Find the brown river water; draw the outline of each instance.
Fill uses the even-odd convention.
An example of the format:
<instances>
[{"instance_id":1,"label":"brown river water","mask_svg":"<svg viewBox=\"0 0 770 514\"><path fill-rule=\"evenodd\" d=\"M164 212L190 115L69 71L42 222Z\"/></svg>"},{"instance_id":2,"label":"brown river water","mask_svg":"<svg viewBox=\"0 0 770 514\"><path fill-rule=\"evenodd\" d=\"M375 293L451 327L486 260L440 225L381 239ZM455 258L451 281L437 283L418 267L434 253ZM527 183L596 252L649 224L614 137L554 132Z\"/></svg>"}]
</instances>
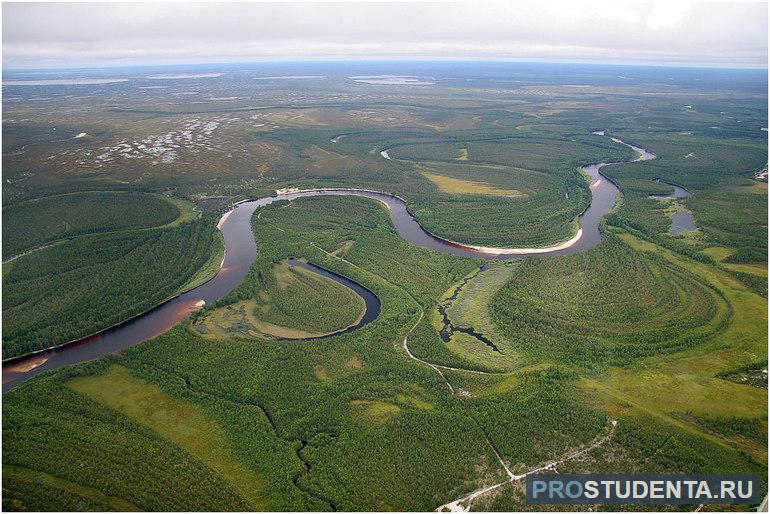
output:
<instances>
[{"instance_id":1,"label":"brown river water","mask_svg":"<svg viewBox=\"0 0 770 514\"><path fill-rule=\"evenodd\" d=\"M503 254L481 251L437 237L425 231L410 213L403 199L383 192L349 189L312 190L280 195L242 202L223 215L219 224L225 243L226 252L222 267L213 279L119 325L87 338L3 363L3 393L42 372L94 359L102 355L114 353L159 335L171 329L205 304L212 304L232 290L242 281L256 258L258 250L251 224L252 215L256 209L280 200L292 200L303 197L345 195L361 196L380 201L388 207L395 228L402 237L415 245L457 255L492 260L520 259L533 254L544 256L568 255L588 250L602 241L599 226L601 218L613 209L619 191L615 184L601 174L601 168L613 163L590 164L582 168L591 180L592 202L580 217L581 235L567 247L550 250L538 249L520 249L514 254ZM353 328L358 329L375 319L379 311L379 301L368 297L373 294L361 286L340 276L330 277L357 291L367 302L367 313L364 318L365 322ZM637 161L654 159L656 155L612 137L615 142L626 145L639 153Z\"/></svg>"}]
</instances>

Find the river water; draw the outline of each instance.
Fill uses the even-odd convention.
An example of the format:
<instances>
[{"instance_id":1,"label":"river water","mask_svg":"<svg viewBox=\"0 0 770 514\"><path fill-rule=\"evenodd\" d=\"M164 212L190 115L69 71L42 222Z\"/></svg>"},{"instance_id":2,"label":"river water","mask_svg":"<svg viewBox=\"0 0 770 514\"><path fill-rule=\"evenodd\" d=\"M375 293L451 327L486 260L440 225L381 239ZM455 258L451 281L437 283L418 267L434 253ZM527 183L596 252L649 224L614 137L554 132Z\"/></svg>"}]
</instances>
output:
<instances>
[{"instance_id":1,"label":"river water","mask_svg":"<svg viewBox=\"0 0 770 514\"><path fill-rule=\"evenodd\" d=\"M669 231L674 235L678 235L686 232L695 230L698 228L690 211L678 204L678 210L672 216L672 225ZM687 198L691 196L690 192L678 185L660 180L655 181L665 183L673 188L674 192L670 194L656 194L648 195L652 198L673 200L674 201L683 198Z\"/></svg>"},{"instance_id":2,"label":"river water","mask_svg":"<svg viewBox=\"0 0 770 514\"><path fill-rule=\"evenodd\" d=\"M256 209L280 200L292 200L304 197L344 195L362 196L382 202L389 209L394 226L402 237L415 245L461 256L501 260L520 259L533 254L544 256L566 255L588 250L602 241L599 226L601 218L613 209L619 191L615 184L601 174L601 168L613 163L598 163L581 168L591 180L592 202L580 218L581 236L567 247L550 250L545 249L521 249L515 254L501 254L482 251L436 237L425 231L408 211L406 203L400 198L383 192L349 189L315 190L285 194L243 202L222 216L218 226L224 238L226 253L222 268L212 280L172 299L147 312L93 336L69 344L3 363L3 392L44 371L91 360L105 354L116 353L125 348L159 335L171 329L205 304L210 304L223 297L243 280L257 256L257 246L251 226L251 218ZM367 300L367 312L360 326L352 327L346 331L354 330L376 318L368 319L369 313L379 313L379 299L376 308L367 294L374 295L355 282L349 280L347 284ZM612 137L615 142L629 146L639 154L635 161L652 160L656 155ZM385 149L383 157L389 158Z\"/></svg>"}]
</instances>

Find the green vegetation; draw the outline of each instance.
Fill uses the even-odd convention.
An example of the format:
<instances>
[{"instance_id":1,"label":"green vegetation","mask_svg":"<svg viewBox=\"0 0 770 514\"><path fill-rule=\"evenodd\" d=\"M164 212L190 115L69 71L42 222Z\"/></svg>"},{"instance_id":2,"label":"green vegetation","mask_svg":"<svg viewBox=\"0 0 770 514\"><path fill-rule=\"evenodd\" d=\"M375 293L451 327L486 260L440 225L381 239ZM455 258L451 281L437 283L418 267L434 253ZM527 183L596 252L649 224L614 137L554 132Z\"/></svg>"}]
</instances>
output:
<instances>
[{"instance_id":1,"label":"green vegetation","mask_svg":"<svg viewBox=\"0 0 770 514\"><path fill-rule=\"evenodd\" d=\"M220 266L224 263L225 251L224 239L220 231L216 230L213 234L209 252L210 258L178 291L178 293L188 291L205 283L215 277L220 270Z\"/></svg>"},{"instance_id":2,"label":"green vegetation","mask_svg":"<svg viewBox=\"0 0 770 514\"><path fill-rule=\"evenodd\" d=\"M642 413L634 413L619 424L612 436L608 441L580 457L560 464L555 469L560 473L657 473L661 474L704 473L764 473L764 466L743 452L738 452L725 445L720 445L691 433L672 426ZM526 505L523 483L507 484L494 493L480 498L473 504L473 511L522 511L541 510L542 506ZM697 506L657 506L650 506L650 510L679 511L682 507L692 510ZM612 507L622 511L646 510L638 505L620 505ZM576 510L587 511L590 506L575 505Z\"/></svg>"},{"instance_id":3,"label":"green vegetation","mask_svg":"<svg viewBox=\"0 0 770 514\"><path fill-rule=\"evenodd\" d=\"M92 488L141 508L205 505L209 508L230 508L255 503L225 475L194 488L171 482L214 472L222 462L249 467L260 486L256 489L268 509L430 509L506 477L486 441L487 437L514 470L527 470L608 434L609 419L621 420L606 458L621 454L629 470L697 469L702 452L724 455L724 469L759 470L759 464L730 446L721 446L707 429L671 416L658 419L656 431L646 431L649 421L636 413L655 399L643 389L617 407L622 388L639 382L639 372L628 370L635 378L615 385L603 378L601 383L565 366L527 366L511 374L489 375L445 372L457 392L453 396L437 372L407 357L400 345L421 311L432 312L439 297L476 271L479 263L410 246L392 230L386 211L375 201L349 197L319 197L268 206L253 221L262 250L248 278L220 305L207 308L186 325L125 352L115 369L107 359L43 376L10 392L4 432L7 464L32 470L35 484L43 473L74 483L99 475ZM358 332L312 342L269 341L256 348L253 340L234 338L212 340L196 334L196 323L221 307L258 299L267 277L287 256L299 256L352 278L373 290L384 301L381 317ZM157 446L180 454L166 461L196 465L166 476L166 466L117 484L123 472L90 452L129 429L142 433L143 442L120 466L144 465ZM409 335L409 348L425 358L469 364L448 349L427 319ZM503 270L514 278L528 269L527 261L488 269L467 283L469 296L459 295L452 313L480 312L474 279L504 282ZM690 276L647 257L613 235L601 247L612 245L626 261L642 260L630 270L683 274L687 284L700 284ZM77 441L87 449L78 457L77 480L55 453ZM699 416L709 409L701 399L686 394L683 405L660 404L666 412L691 412ZM104 432L91 431L85 444L76 434L83 429L73 421L89 415L114 428ZM732 389L733 399L717 418L746 417ZM580 460L589 470L605 468L598 448L590 460ZM41 492L18 494L30 504L46 504ZM659 444L665 433L687 442L685 446ZM744 405L761 417L761 398L751 398ZM155 480L152 491L163 488L148 504L145 481ZM124 442L110 446L117 454L128 451ZM740 388L747 387L716 378L717 382ZM194 439L212 430L220 436ZM180 409L194 414L169 417ZM690 400L702 403L700 409L691 409ZM214 444L226 452L208 453Z\"/></svg>"},{"instance_id":4,"label":"green vegetation","mask_svg":"<svg viewBox=\"0 0 770 514\"><path fill-rule=\"evenodd\" d=\"M81 338L119 323L151 308L179 292L210 259L214 229L210 221L184 224L174 228L81 237L20 257L3 276L3 341L4 357L11 357Z\"/></svg>"},{"instance_id":5,"label":"green vegetation","mask_svg":"<svg viewBox=\"0 0 770 514\"><path fill-rule=\"evenodd\" d=\"M155 227L170 223L178 218L188 217L189 205L177 199L173 203L159 196L137 193L115 192L86 192L46 197L15 204L2 210L6 228L3 232L3 257L7 258L55 241L82 235ZM181 209L183 205L187 206L186 210Z\"/></svg>"},{"instance_id":6,"label":"green vegetation","mask_svg":"<svg viewBox=\"0 0 770 514\"><path fill-rule=\"evenodd\" d=\"M97 489L72 482L43 473L24 468L12 466L3 466L3 473L5 477L3 486L5 499L2 507L7 511L41 511L48 508L53 504L57 504L73 511L88 511L94 509L108 511L119 511L134 512L139 510L137 507L119 498L107 496Z\"/></svg>"},{"instance_id":7,"label":"green vegetation","mask_svg":"<svg viewBox=\"0 0 770 514\"><path fill-rule=\"evenodd\" d=\"M272 276L275 284L264 284L260 292L260 301L256 308L257 316L268 322L292 328L305 329L311 327L322 332L332 332L356 323L364 312L364 301L353 290L334 281L303 268L281 264L273 268Z\"/></svg>"},{"instance_id":8,"label":"green vegetation","mask_svg":"<svg viewBox=\"0 0 770 514\"><path fill-rule=\"evenodd\" d=\"M478 194L502 196L513 198L525 196L525 193L515 189L504 189L493 186L486 183L459 179L426 171L422 174L436 185L440 191L447 193L474 194Z\"/></svg>"},{"instance_id":9,"label":"green vegetation","mask_svg":"<svg viewBox=\"0 0 770 514\"><path fill-rule=\"evenodd\" d=\"M501 332L532 360L556 360L590 366L606 364L627 364L640 357L681 350L698 345L721 332L732 316L731 308L719 292L685 269L671 264L654 254L639 253L618 237L608 233L601 245L585 253L567 257L525 259L516 269L509 283L498 292L491 305L492 316Z\"/></svg>"},{"instance_id":10,"label":"green vegetation","mask_svg":"<svg viewBox=\"0 0 770 514\"><path fill-rule=\"evenodd\" d=\"M49 508L53 505L65 505L92 510L134 506L144 510L201 510L207 508L222 510L243 510L250 507L221 476L181 447L117 411L109 409L68 387L62 378L42 377L33 388L22 388L12 394L13 400L6 404L3 428L5 436L3 471L4 504L15 509ZM258 418L251 431L261 430ZM87 429L82 422L88 420Z\"/></svg>"},{"instance_id":11,"label":"green vegetation","mask_svg":"<svg viewBox=\"0 0 770 514\"><path fill-rule=\"evenodd\" d=\"M696 261L629 235L622 237L635 251L658 255L668 263L688 270L720 292L732 311L731 319L717 335L701 342L699 346L675 353L663 353L643 358L629 366L612 368L601 376L584 378L583 385L587 390L599 395L607 408L623 412L635 412L665 420L682 430L691 431L691 426L685 426L676 418L675 413L688 412L695 415L725 418L753 418L765 416L767 409L766 390L746 386L716 377L718 373L766 358L767 352L767 300L755 294L730 274L710 265ZM766 450L749 443L741 446L743 451L748 451L753 458L766 462ZM724 444L717 439L711 438L716 444Z\"/></svg>"},{"instance_id":12,"label":"green vegetation","mask_svg":"<svg viewBox=\"0 0 770 514\"><path fill-rule=\"evenodd\" d=\"M288 255L299 255L362 283L383 299L383 312L376 321L357 332L314 342L274 341L255 348L254 341L235 338L226 341L205 339L183 326L126 352L120 364L147 383L154 383L173 398L200 405L207 417L224 428L235 459L254 469L265 485L264 493L270 509L329 509L331 502L340 510L398 507L413 509L432 509L443 499L471 491L490 477L503 477L479 429L468 420L461 407L448 394L443 380L431 369L407 358L397 347L416 318L420 305L407 290L426 303L472 269L475 263L413 247L394 233L385 210L375 201L353 198L314 198L264 208L254 222L260 236L261 253L252 274L230 297L237 302L259 293L258 270L269 270ZM88 398L72 391L73 376L101 377L107 366L102 362L59 371L23 385L6 396L43 431L53 431L46 413L57 412L55 423L81 415L71 410ZM5 423L6 451L26 455L28 468L61 476L49 451L57 446L58 438L40 447L26 427ZM167 488L155 501L173 506L167 495L176 494L188 504L210 493L210 508L220 508L208 489L182 487L162 479L157 486ZM111 490L120 473L107 473L110 464L84 455L85 476L102 475L99 490ZM144 477L129 482L117 496L145 509L148 503L140 501ZM330 251L351 239L356 241L342 259L324 254L320 248ZM120 385L99 379L103 395L119 397ZM56 432L61 437L75 442L75 425ZM480 462L486 462L490 475L480 476L475 472ZM368 256L392 253L392 261L378 262ZM438 273L412 273L413 262ZM127 415L108 411L124 423L136 423ZM139 463L145 456L141 450L125 461ZM230 486L225 487L233 502L243 500ZM142 428L160 438L160 427ZM423 444L414 444L415 433L423 434ZM381 237L362 242L370 231ZM52 394L51 388L67 390L65 395ZM106 443L107 434L92 434ZM29 409L32 400L38 408Z\"/></svg>"},{"instance_id":13,"label":"green vegetation","mask_svg":"<svg viewBox=\"0 0 770 514\"><path fill-rule=\"evenodd\" d=\"M270 272L260 276L265 279L256 299L243 301L217 308L208 313L195 327L202 334L218 336L246 336L264 339L275 338L287 338L296 339L317 337L335 332L356 324L362 318L365 311L364 300L353 290L335 281L303 268L283 262L274 266Z\"/></svg>"},{"instance_id":14,"label":"green vegetation","mask_svg":"<svg viewBox=\"0 0 770 514\"><path fill-rule=\"evenodd\" d=\"M539 464L568 452L572 448L587 444L605 431L609 423L607 413L585 405L576 394L573 382L577 376L560 368L546 368L519 372L504 379L504 387L499 385L500 379L494 380L491 395L489 380L480 387L480 391L470 395L464 402L469 412L495 444L498 451L514 473L524 472ZM456 378L461 388L476 391L480 386L478 378L470 379L458 373Z\"/></svg>"},{"instance_id":15,"label":"green vegetation","mask_svg":"<svg viewBox=\"0 0 770 514\"><path fill-rule=\"evenodd\" d=\"M78 339L117 324L145 311L167 299L209 280L216 274L223 257L224 247L221 235L214 232L211 216L201 220L193 204L178 197L125 191L84 191L37 198L10 205L3 210L6 227L2 234L6 255L19 255L14 260L3 265L3 314L6 320L3 333L4 359Z\"/></svg>"},{"instance_id":16,"label":"green vegetation","mask_svg":"<svg viewBox=\"0 0 770 514\"><path fill-rule=\"evenodd\" d=\"M722 437L730 441L734 440L738 436L748 439L761 445L767 446L766 436L767 434L767 418L741 418L737 417L725 418L706 416L700 416L689 413L684 413L679 415L684 419L698 425L708 432Z\"/></svg>"},{"instance_id":17,"label":"green vegetation","mask_svg":"<svg viewBox=\"0 0 770 514\"><path fill-rule=\"evenodd\" d=\"M74 379L68 385L74 390L124 415L183 448L218 473L236 489L241 496L249 501L249 506L257 511L267 507L262 494L262 482L255 472L234 459L228 446L227 438L221 427L207 418L199 406L183 402L168 395L157 386L134 377L124 367L112 366L101 375Z\"/></svg>"},{"instance_id":18,"label":"green vegetation","mask_svg":"<svg viewBox=\"0 0 770 514\"><path fill-rule=\"evenodd\" d=\"M594 450L582 467L560 466L558 471L625 471L654 469L661 472L697 468L701 461L690 453L699 445L714 445L721 453L736 448L750 458L725 457L725 469L759 469L766 460L767 442L761 420L767 411L766 390L738 384L751 384L766 388L766 361L756 362L757 355L766 355L766 300L752 292L728 272L706 263L694 260L628 234L606 233L603 244L584 254L550 259L530 258L510 267L510 281L493 296L491 314L497 324L493 339L499 349L517 352L527 369L540 370L548 361L575 369L580 376L576 393L583 403L603 411L620 421L619 436L656 422L664 424L680 438L686 435L688 449L663 466L641 455L664 440L647 433L643 442L623 439L624 449L617 448L617 440L605 451ZM519 398L529 398L517 372L482 380L465 378L460 387L470 393L469 405L484 397L484 403L510 407ZM485 319L476 306L486 303L498 286L473 288L474 282L493 281L496 266L466 284L448 312L454 312L453 323L484 327ZM591 281L602 296L585 296L582 284ZM508 403L486 399L510 393ZM494 508L522 508L503 501ZM557 408L559 400L551 398L551 405ZM555 418L569 419L564 412ZM492 418L503 419L498 411ZM562 393L560 401L570 397Z\"/></svg>"},{"instance_id":19,"label":"green vegetation","mask_svg":"<svg viewBox=\"0 0 770 514\"><path fill-rule=\"evenodd\" d=\"M736 71L631 69L579 67L567 71L499 64L464 66L424 63L443 79L426 88L353 85L347 69L323 68L323 81L252 81L239 69L196 84L178 99L167 90L78 86L85 95L51 87L44 97L20 87L3 107L3 201L5 258L48 245L3 265L4 357L78 337L125 319L211 277L222 263L222 243L213 221L234 201L268 195L283 187L345 186L384 190L405 198L412 213L432 232L452 240L496 246L545 246L571 238L591 195L578 166L597 161L630 161L633 151L590 132L601 131L656 152L657 159L602 168L623 190L615 211L605 219L603 243L586 253L494 264L437 253L408 244L396 233L381 203L349 196L308 198L261 207L252 221L260 255L239 287L167 333L119 354L41 374L6 394L3 407L3 506L5 510L430 510L508 478L496 454L518 474L555 462L557 472L760 473L767 491L767 183L753 179L767 164L767 78ZM383 300L379 319L354 332L312 341L280 341L280 335L328 333L356 321L362 305L343 287L282 263L293 255L360 282ZM693 195L678 202L691 211L700 230L685 236L671 236L670 202L648 198L672 190L656 179L681 185ZM473 510L527 510L520 481L475 499ZM445 343L442 311L455 329Z\"/></svg>"},{"instance_id":20,"label":"green vegetation","mask_svg":"<svg viewBox=\"0 0 770 514\"><path fill-rule=\"evenodd\" d=\"M597 162L630 160L632 154L628 149L613 143L607 139L602 139L584 133L582 136L570 140L554 137L540 137L535 140L527 135L516 135L486 139L470 139L462 143L442 143L398 146L389 152L391 157L422 161L451 161L463 146L468 149L469 161L493 164L546 172L571 170L580 165Z\"/></svg>"}]
</instances>

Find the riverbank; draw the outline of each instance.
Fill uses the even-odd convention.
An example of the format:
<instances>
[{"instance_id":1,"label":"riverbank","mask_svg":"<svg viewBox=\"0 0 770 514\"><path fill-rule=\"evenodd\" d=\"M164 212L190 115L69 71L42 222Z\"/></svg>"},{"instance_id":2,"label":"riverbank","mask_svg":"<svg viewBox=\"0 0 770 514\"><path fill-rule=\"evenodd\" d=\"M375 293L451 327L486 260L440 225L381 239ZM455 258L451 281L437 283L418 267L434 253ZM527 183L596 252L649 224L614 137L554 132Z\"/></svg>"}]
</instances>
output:
<instances>
[{"instance_id":1,"label":"riverbank","mask_svg":"<svg viewBox=\"0 0 770 514\"><path fill-rule=\"evenodd\" d=\"M14 370L3 364L3 392L42 371L94 359L106 353L113 353L161 334L179 323L204 304L212 304L236 287L247 274L258 253L256 240L251 225L251 218L256 209L278 201L325 195L357 195L377 200L388 208L394 227L404 239L418 246L459 256L492 260L520 259L529 255L552 256L568 254L588 250L601 242L600 223L602 217L613 209L619 190L615 184L601 174L601 168L613 163L601 163L584 166L583 171L594 179L604 177L592 191L592 202L579 218L580 227L574 237L558 245L546 248L501 248L468 245L441 238L425 230L410 211L405 199L389 193L365 189L347 188L322 188L305 190L253 200L244 200L222 215L217 225L225 242L225 256L216 275L210 280L138 316L89 337L37 353L28 357L48 356L46 360L25 372L24 358L13 360ZM641 155L635 160L648 160L656 157L645 150L612 138L616 142L629 146Z\"/></svg>"}]
</instances>

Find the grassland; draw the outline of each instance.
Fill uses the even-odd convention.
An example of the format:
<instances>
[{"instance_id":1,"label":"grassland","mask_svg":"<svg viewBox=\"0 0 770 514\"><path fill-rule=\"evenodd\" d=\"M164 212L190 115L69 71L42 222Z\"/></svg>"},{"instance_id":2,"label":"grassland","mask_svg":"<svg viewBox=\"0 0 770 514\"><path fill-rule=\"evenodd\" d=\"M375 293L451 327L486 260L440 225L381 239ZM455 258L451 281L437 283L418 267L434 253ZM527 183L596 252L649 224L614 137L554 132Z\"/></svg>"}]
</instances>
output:
<instances>
[{"instance_id":1,"label":"grassland","mask_svg":"<svg viewBox=\"0 0 770 514\"><path fill-rule=\"evenodd\" d=\"M516 369L522 366L522 354L509 344L491 319L489 308L494 294L509 281L517 264L494 264L482 271L477 269L446 291L440 299L439 304L444 310L448 320L454 327L469 328L489 340L496 346L497 350L482 342L478 338L458 330L452 330L446 347L453 353L486 369L499 371ZM445 328L445 320L437 308L431 312L431 323L438 332Z\"/></svg>"},{"instance_id":2,"label":"grassland","mask_svg":"<svg viewBox=\"0 0 770 514\"><path fill-rule=\"evenodd\" d=\"M196 330L208 336L219 337L252 337L260 339L286 338L291 339L311 338L330 334L356 324L362 318L365 311L364 300L349 288L309 270L283 262L272 267L271 278L263 286L256 298L217 308L208 313L196 326Z\"/></svg>"},{"instance_id":3,"label":"grassland","mask_svg":"<svg viewBox=\"0 0 770 514\"><path fill-rule=\"evenodd\" d=\"M223 510L242 510L250 507L220 474L210 469L185 449L144 425L113 409L109 409L84 394L78 393L63 383L43 378L35 390L19 391L12 405L7 406L4 428L6 434L25 433L24 438L13 437L6 439L3 476L4 506L16 510L49 508L53 505L65 505L86 510L104 509L111 510L157 509L196 510L208 507ZM258 418L251 430L264 430ZM56 419L50 419L51 408L56 408ZM41 453L54 453L41 462ZM39 425L41 417L50 417L47 423ZM88 428L84 429L82 418L89 419ZM197 428L190 425L187 430L194 432ZM126 388L124 379L119 387ZM175 406L185 404L171 401Z\"/></svg>"},{"instance_id":4,"label":"grassland","mask_svg":"<svg viewBox=\"0 0 770 514\"><path fill-rule=\"evenodd\" d=\"M113 410L117 411L188 451L193 456L218 473L238 491L239 495L248 501L250 507L256 510L263 510L267 507L262 491L262 481L254 471L236 460L233 456L224 430L208 418L199 406L181 401L170 396L157 386L135 377L125 368L113 365L100 375L75 379L67 384L74 390Z\"/></svg>"},{"instance_id":5,"label":"grassland","mask_svg":"<svg viewBox=\"0 0 770 514\"><path fill-rule=\"evenodd\" d=\"M441 190L440 191L447 193L462 194L472 194L493 195L513 197L519 197L524 195L516 189L504 189L477 182L454 178L448 176L427 172L422 173Z\"/></svg>"},{"instance_id":6,"label":"grassland","mask_svg":"<svg viewBox=\"0 0 770 514\"><path fill-rule=\"evenodd\" d=\"M766 264L735 264L729 263L725 265L728 269L740 272L760 276L758 277L767 278L768 276L768 269Z\"/></svg>"}]
</instances>

